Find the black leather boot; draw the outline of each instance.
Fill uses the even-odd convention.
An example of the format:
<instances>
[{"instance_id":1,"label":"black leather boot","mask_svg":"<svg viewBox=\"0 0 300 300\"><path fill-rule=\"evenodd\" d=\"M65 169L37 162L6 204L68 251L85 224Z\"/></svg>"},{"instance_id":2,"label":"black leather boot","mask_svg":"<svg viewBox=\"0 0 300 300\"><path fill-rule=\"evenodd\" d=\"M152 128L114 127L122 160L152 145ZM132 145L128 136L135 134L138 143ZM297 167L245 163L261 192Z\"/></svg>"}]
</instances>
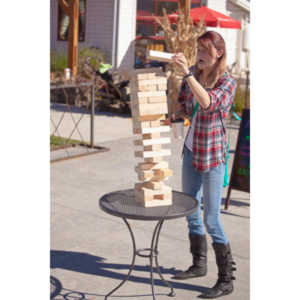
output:
<instances>
[{"instance_id":1,"label":"black leather boot","mask_svg":"<svg viewBox=\"0 0 300 300\"><path fill-rule=\"evenodd\" d=\"M190 250L192 254L193 258L193 265L188 268L188 270L177 273L173 278L174 279L182 280L197 277L205 276L207 273L207 244L206 235L190 234L189 233L190 246Z\"/></svg>"},{"instance_id":2,"label":"black leather boot","mask_svg":"<svg viewBox=\"0 0 300 300\"><path fill-rule=\"evenodd\" d=\"M228 244L216 243L212 243L215 253L216 257L216 261L218 268L218 279L215 285L206 293L201 294L198 298L215 298L232 293L234 289L233 286L233 282L232 282L235 278L232 273L237 269L234 267L235 263L233 260L229 243Z\"/></svg>"}]
</instances>

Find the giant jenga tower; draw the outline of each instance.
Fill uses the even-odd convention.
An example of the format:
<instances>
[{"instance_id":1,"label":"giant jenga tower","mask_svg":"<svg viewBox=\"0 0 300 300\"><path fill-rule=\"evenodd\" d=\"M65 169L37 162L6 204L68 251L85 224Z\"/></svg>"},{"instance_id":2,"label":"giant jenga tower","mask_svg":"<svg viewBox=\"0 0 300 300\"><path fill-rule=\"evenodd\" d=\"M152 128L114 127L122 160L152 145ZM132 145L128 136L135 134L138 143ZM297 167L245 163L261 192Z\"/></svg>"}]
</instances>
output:
<instances>
[{"instance_id":1,"label":"giant jenga tower","mask_svg":"<svg viewBox=\"0 0 300 300\"><path fill-rule=\"evenodd\" d=\"M138 178L141 182L135 184L136 201L145 207L172 205L172 192L171 188L162 182L172 175L172 171L168 168L168 162L163 161L163 157L171 154L170 149L164 149L162 145L170 143L170 137L161 136L161 133L170 131L170 126L162 126L160 121L165 120L165 115L168 111L167 96L166 97L167 83L167 78L161 69L155 68L151 69L135 70L130 73L131 107L134 133L140 135L139 139L134 141L135 145L143 148L135 152L135 156L143 159L144 161L138 164L136 168Z\"/></svg>"}]
</instances>

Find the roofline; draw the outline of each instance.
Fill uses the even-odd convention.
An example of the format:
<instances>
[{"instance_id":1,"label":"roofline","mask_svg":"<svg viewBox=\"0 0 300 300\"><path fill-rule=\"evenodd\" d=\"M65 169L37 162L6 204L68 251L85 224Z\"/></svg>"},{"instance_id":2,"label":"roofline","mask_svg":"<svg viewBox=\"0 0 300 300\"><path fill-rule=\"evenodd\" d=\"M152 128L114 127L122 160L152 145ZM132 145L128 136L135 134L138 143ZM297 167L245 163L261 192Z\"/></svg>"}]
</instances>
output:
<instances>
[{"instance_id":1,"label":"roofline","mask_svg":"<svg viewBox=\"0 0 300 300\"><path fill-rule=\"evenodd\" d=\"M245 10L248 12L250 12L250 1L240 0L231 0L229 1L236 5Z\"/></svg>"}]
</instances>

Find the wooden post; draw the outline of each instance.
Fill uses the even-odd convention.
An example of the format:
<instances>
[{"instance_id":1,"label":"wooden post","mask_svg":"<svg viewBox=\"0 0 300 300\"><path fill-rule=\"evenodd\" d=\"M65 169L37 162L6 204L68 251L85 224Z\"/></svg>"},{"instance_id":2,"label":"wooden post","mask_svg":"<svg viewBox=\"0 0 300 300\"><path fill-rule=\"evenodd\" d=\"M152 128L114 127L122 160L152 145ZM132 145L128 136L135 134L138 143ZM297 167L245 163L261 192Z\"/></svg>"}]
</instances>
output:
<instances>
[{"instance_id":1,"label":"wooden post","mask_svg":"<svg viewBox=\"0 0 300 300\"><path fill-rule=\"evenodd\" d=\"M69 24L68 43L68 65L70 69L71 67L72 73L72 77L75 78L77 74L78 68L78 41L79 19L79 0L58 0L61 7L66 15L68 15L70 20Z\"/></svg>"},{"instance_id":2,"label":"wooden post","mask_svg":"<svg viewBox=\"0 0 300 300\"><path fill-rule=\"evenodd\" d=\"M184 9L184 13L186 17L190 15L190 13L191 1L189 0L179 0L179 5Z\"/></svg>"}]
</instances>

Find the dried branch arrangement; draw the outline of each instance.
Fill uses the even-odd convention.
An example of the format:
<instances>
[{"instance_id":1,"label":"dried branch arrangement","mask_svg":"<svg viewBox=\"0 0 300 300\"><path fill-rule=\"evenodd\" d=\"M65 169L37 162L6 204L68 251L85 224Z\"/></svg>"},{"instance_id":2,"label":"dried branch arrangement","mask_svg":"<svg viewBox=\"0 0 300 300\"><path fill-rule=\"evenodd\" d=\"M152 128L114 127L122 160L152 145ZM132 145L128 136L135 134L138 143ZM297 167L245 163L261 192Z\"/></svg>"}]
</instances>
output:
<instances>
[{"instance_id":1,"label":"dried branch arrangement","mask_svg":"<svg viewBox=\"0 0 300 300\"><path fill-rule=\"evenodd\" d=\"M167 50L168 52L175 53L182 52L185 56L188 62L189 67L195 64L197 51L197 41L198 37L202 35L205 31L204 21L201 21L195 26L190 16L184 14L184 9L179 1L178 13L177 28L173 29L170 22L165 9L163 9L163 17L155 19L157 23L161 26L164 32L165 39ZM169 89L170 111L172 113L176 111L176 104L182 80L183 75L178 67L174 64L169 64L168 69L171 73L169 79Z\"/></svg>"}]
</instances>

